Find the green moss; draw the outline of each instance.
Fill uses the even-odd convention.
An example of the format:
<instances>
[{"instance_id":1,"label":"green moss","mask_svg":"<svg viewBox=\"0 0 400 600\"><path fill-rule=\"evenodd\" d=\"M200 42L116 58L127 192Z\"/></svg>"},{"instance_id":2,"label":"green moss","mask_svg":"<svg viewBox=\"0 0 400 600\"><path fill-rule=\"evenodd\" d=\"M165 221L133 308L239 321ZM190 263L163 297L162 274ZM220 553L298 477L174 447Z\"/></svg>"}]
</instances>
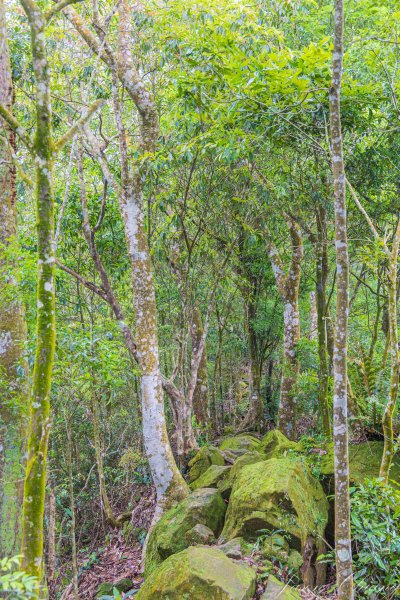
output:
<instances>
[{"instance_id":1,"label":"green moss","mask_svg":"<svg viewBox=\"0 0 400 600\"><path fill-rule=\"evenodd\" d=\"M261 597L261 600L301 600L300 594L293 588L288 585L281 582L276 578L273 575L269 575L265 592Z\"/></svg>"},{"instance_id":2,"label":"green moss","mask_svg":"<svg viewBox=\"0 0 400 600\"><path fill-rule=\"evenodd\" d=\"M218 484L218 488L224 499L229 498L234 482L236 479L238 474L244 466L250 464L254 464L261 461L265 460L265 456L258 452L248 452L236 459L229 472L226 477L221 480Z\"/></svg>"},{"instance_id":3,"label":"green moss","mask_svg":"<svg viewBox=\"0 0 400 600\"><path fill-rule=\"evenodd\" d=\"M208 468L206 472L204 473L191 484L190 485L191 489L194 490L205 487L206 488L214 487L218 487L218 483L225 478L228 474L231 468L232 467L227 466L213 465Z\"/></svg>"},{"instance_id":4,"label":"green moss","mask_svg":"<svg viewBox=\"0 0 400 600\"><path fill-rule=\"evenodd\" d=\"M224 438L220 445L220 450L223 451L228 450L232 452L238 456L247 452L254 451L258 450L260 442L257 437L252 434L248 433L244 433L236 436Z\"/></svg>"},{"instance_id":5,"label":"green moss","mask_svg":"<svg viewBox=\"0 0 400 600\"><path fill-rule=\"evenodd\" d=\"M282 433L279 430L275 429L268 432L260 442L259 451L264 453L267 458L276 458L280 456L284 456L289 449L294 451L299 450L299 445L295 442L291 441Z\"/></svg>"},{"instance_id":6,"label":"green moss","mask_svg":"<svg viewBox=\"0 0 400 600\"><path fill-rule=\"evenodd\" d=\"M289 554L289 545L283 536L277 533L272 533L271 535L266 537L263 539L260 547L260 551L263 557L267 559L273 559L278 560L282 562L287 563L288 558Z\"/></svg>"},{"instance_id":7,"label":"green moss","mask_svg":"<svg viewBox=\"0 0 400 600\"><path fill-rule=\"evenodd\" d=\"M198 524L208 526L216 536L220 533L223 525L226 506L217 489L203 488L195 491L182 501L164 514L152 530L149 537L146 554L145 571L146 576L152 572L160 563L171 555L179 552L190 546L190 541L185 535Z\"/></svg>"},{"instance_id":8,"label":"green moss","mask_svg":"<svg viewBox=\"0 0 400 600\"><path fill-rule=\"evenodd\" d=\"M224 527L221 538L228 539L241 535L249 539L255 538L260 530L265 529L272 531L283 530L292 535L294 547L301 548L308 535L323 536L328 519L328 502L319 482L311 476L303 462L286 458L272 459L243 467L239 473L232 490Z\"/></svg>"},{"instance_id":9,"label":"green moss","mask_svg":"<svg viewBox=\"0 0 400 600\"><path fill-rule=\"evenodd\" d=\"M203 446L195 456L190 460L189 465L190 469L189 476L189 482L192 483L207 471L209 467L213 465L224 466L225 462L222 454L218 448L211 446Z\"/></svg>"},{"instance_id":10,"label":"green moss","mask_svg":"<svg viewBox=\"0 0 400 600\"><path fill-rule=\"evenodd\" d=\"M379 477L380 466L384 447L384 443L379 441L373 441L349 446L350 475L350 479L352 483L360 483L369 478L375 478ZM329 444L326 449L327 453L320 458L321 474L326 477L333 476L334 472L333 453L333 445ZM400 455L395 455L390 473L390 480L400 482Z\"/></svg>"},{"instance_id":11,"label":"green moss","mask_svg":"<svg viewBox=\"0 0 400 600\"><path fill-rule=\"evenodd\" d=\"M191 547L170 557L147 579L136 597L139 600L249 600L254 596L256 579L255 572L248 566L231 560L221 551L215 548Z\"/></svg>"},{"instance_id":12,"label":"green moss","mask_svg":"<svg viewBox=\"0 0 400 600\"><path fill-rule=\"evenodd\" d=\"M191 529L185 533L185 537L187 540L189 546L200 545L210 545L215 541L215 537L213 532L210 528L206 526L201 524L197 524Z\"/></svg>"}]
</instances>

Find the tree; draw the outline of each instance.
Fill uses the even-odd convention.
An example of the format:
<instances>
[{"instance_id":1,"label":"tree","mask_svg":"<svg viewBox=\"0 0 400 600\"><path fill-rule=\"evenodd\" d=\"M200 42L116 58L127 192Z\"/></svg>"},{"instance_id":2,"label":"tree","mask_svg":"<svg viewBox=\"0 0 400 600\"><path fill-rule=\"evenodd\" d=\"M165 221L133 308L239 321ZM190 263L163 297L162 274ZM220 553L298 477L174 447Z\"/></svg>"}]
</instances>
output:
<instances>
[{"instance_id":1,"label":"tree","mask_svg":"<svg viewBox=\"0 0 400 600\"><path fill-rule=\"evenodd\" d=\"M300 339L300 323L298 299L303 251L303 242L300 227L293 218L288 217L287 221L291 239L291 263L287 274L285 276L285 269L277 248L269 233L267 245L269 257L272 265L278 290L284 306L284 346L279 409L278 416L278 428L290 439L296 439L296 400L293 393L299 368L297 353L297 345Z\"/></svg>"},{"instance_id":2,"label":"tree","mask_svg":"<svg viewBox=\"0 0 400 600\"><path fill-rule=\"evenodd\" d=\"M337 288L334 361L333 436L334 443L335 475L335 548L338 594L339 600L350 600L354 599L350 521L349 475L347 404L347 362L349 287L349 266L347 236L346 186L341 121L341 111L340 100L343 64L343 45L344 13L343 0L335 0L334 37L332 80L330 91L330 128L335 209L335 231L336 265L337 272L336 283Z\"/></svg>"},{"instance_id":3,"label":"tree","mask_svg":"<svg viewBox=\"0 0 400 600\"><path fill-rule=\"evenodd\" d=\"M33 0L22 0L21 4L28 19L31 37L31 47L36 87L35 103L36 113L35 134L33 140L4 105L0 104L0 115L19 137L31 154L35 164L36 178L37 233L38 239L37 259L38 271L37 298L37 339L30 400L30 412L27 457L23 501L22 528L22 540L23 568L27 573L36 577L40 584L43 574L43 525L47 464L48 441L50 430L50 394L55 342L55 286L54 282L55 268L54 243L54 201L52 185L52 178L54 154L60 151L73 136L85 120L100 106L101 102L96 102L81 121L77 123L58 141L54 142L52 135L50 91L50 71L47 56L44 33L47 24L54 15L63 8L61 4L46 11L41 10Z\"/></svg>"},{"instance_id":4,"label":"tree","mask_svg":"<svg viewBox=\"0 0 400 600\"><path fill-rule=\"evenodd\" d=\"M24 346L27 334L23 308L17 287L17 270L15 253L17 242L17 213L16 168L14 162L15 146L15 132L7 123L3 121L0 142L0 269L0 378L1 382L0 435L0 528L1 554L11 556L18 552L20 541L20 503L22 495L22 487L19 483L23 477L22 468L23 442L26 423L27 378L26 365L24 359ZM11 68L8 49L4 1L0 1L0 102L11 114L13 102L13 90Z\"/></svg>"}]
</instances>

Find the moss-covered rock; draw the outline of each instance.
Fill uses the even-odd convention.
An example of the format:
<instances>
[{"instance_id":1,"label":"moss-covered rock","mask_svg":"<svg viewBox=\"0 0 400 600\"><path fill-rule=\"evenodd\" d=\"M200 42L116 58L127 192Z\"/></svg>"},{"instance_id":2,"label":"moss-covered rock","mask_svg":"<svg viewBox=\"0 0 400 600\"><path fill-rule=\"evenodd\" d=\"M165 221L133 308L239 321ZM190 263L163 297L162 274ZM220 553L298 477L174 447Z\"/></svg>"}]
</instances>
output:
<instances>
[{"instance_id":1,"label":"moss-covered rock","mask_svg":"<svg viewBox=\"0 0 400 600\"><path fill-rule=\"evenodd\" d=\"M242 537L238 537L217 546L220 550L224 552L228 557L236 559L240 558L244 556L250 557L254 549L254 544L246 542Z\"/></svg>"},{"instance_id":2,"label":"moss-covered rock","mask_svg":"<svg viewBox=\"0 0 400 600\"><path fill-rule=\"evenodd\" d=\"M235 455L235 456L239 456L247 452L256 451L259 447L260 441L257 437L250 433L245 433L234 436L228 437L223 439L220 445L220 451L229 451Z\"/></svg>"},{"instance_id":3,"label":"moss-covered rock","mask_svg":"<svg viewBox=\"0 0 400 600\"><path fill-rule=\"evenodd\" d=\"M302 600L298 591L288 585L281 582L276 578L272 575L269 575L265 592L261 597L261 600Z\"/></svg>"},{"instance_id":4,"label":"moss-covered rock","mask_svg":"<svg viewBox=\"0 0 400 600\"><path fill-rule=\"evenodd\" d=\"M210 528L206 526L201 524L197 524L191 529L185 533L185 537L188 542L188 545L192 546L197 545L209 545L215 542L215 537L213 532Z\"/></svg>"},{"instance_id":5,"label":"moss-covered rock","mask_svg":"<svg viewBox=\"0 0 400 600\"><path fill-rule=\"evenodd\" d=\"M238 474L243 467L249 464L254 464L261 461L265 460L265 455L264 455L256 451L246 453L236 459L229 472L218 484L218 488L220 492L225 499L229 498L234 482Z\"/></svg>"},{"instance_id":6,"label":"moss-covered rock","mask_svg":"<svg viewBox=\"0 0 400 600\"><path fill-rule=\"evenodd\" d=\"M130 578L123 578L114 583L105 582L100 585L97 590L96 594L96 598L99 599L105 595L109 596L113 596L113 589L116 588L120 593L124 593L132 589L134 584Z\"/></svg>"},{"instance_id":7,"label":"moss-covered rock","mask_svg":"<svg viewBox=\"0 0 400 600\"><path fill-rule=\"evenodd\" d=\"M295 442L291 441L282 433L279 430L275 429L268 432L261 441L259 447L259 451L264 453L267 458L277 458L286 455L288 450L299 450L299 445Z\"/></svg>"},{"instance_id":8,"label":"moss-covered rock","mask_svg":"<svg viewBox=\"0 0 400 600\"><path fill-rule=\"evenodd\" d=\"M221 551L215 548L197 547L191 547L170 557L155 571L146 580L136 597L137 600L250 600L255 592L256 573L248 566L230 559Z\"/></svg>"},{"instance_id":9,"label":"moss-covered rock","mask_svg":"<svg viewBox=\"0 0 400 600\"><path fill-rule=\"evenodd\" d=\"M350 479L352 483L360 483L369 478L378 478L384 445L381 441L371 441L355 445L350 445L349 450L350 474ZM321 473L324 477L333 476L334 472L333 451L333 447L330 443L326 449L326 454L320 457ZM390 479L400 482L400 457L397 453L393 461L390 473Z\"/></svg>"},{"instance_id":10,"label":"moss-covered rock","mask_svg":"<svg viewBox=\"0 0 400 600\"><path fill-rule=\"evenodd\" d=\"M191 460L188 464L190 469L189 476L189 482L191 483L205 473L211 465L218 465L222 466L225 464L223 455L218 448L211 446L203 446Z\"/></svg>"},{"instance_id":11,"label":"moss-covered rock","mask_svg":"<svg viewBox=\"0 0 400 600\"><path fill-rule=\"evenodd\" d=\"M283 536L277 533L272 533L270 536L264 537L260 546L260 551L263 558L270 559L278 560L282 562L287 563L289 555L289 545Z\"/></svg>"},{"instance_id":12,"label":"moss-covered rock","mask_svg":"<svg viewBox=\"0 0 400 600\"><path fill-rule=\"evenodd\" d=\"M226 540L239 536L251 539L257 537L259 531L265 529L272 531L283 530L292 535L290 546L298 549L302 548L308 536L316 537L323 536L328 518L328 502L320 484L309 472L304 462L291 458L273 459L245 466L240 471L234 483L227 512L221 539Z\"/></svg>"},{"instance_id":13,"label":"moss-covered rock","mask_svg":"<svg viewBox=\"0 0 400 600\"><path fill-rule=\"evenodd\" d=\"M156 566L171 555L179 552L188 547L190 543L185 534L199 523L210 528L217 537L223 526L226 505L218 491L210 488L202 488L195 491L182 501L165 513L151 531L148 539L145 564L145 572L146 576L152 572Z\"/></svg>"},{"instance_id":14,"label":"moss-covered rock","mask_svg":"<svg viewBox=\"0 0 400 600\"><path fill-rule=\"evenodd\" d=\"M205 487L208 488L217 488L219 482L225 478L228 474L231 468L230 466L212 465L199 477L195 481L190 484L191 489L194 490Z\"/></svg>"}]
</instances>

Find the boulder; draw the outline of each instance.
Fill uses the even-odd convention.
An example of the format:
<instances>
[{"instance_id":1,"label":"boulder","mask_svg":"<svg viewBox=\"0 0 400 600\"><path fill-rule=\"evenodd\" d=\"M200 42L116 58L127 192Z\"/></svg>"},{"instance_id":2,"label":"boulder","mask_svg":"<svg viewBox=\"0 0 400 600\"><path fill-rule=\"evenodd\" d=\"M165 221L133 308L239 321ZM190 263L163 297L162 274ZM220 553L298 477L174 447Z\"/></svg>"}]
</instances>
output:
<instances>
[{"instance_id":1,"label":"boulder","mask_svg":"<svg viewBox=\"0 0 400 600\"><path fill-rule=\"evenodd\" d=\"M256 539L260 530L278 531L283 530L290 534L290 546L301 551L307 539L323 536L328 518L328 502L320 484L309 472L304 462L291 458L276 458L245 466L241 469L234 483L226 516L224 528L221 535L221 540L228 540L241 535L247 539Z\"/></svg>"},{"instance_id":2,"label":"boulder","mask_svg":"<svg viewBox=\"0 0 400 600\"><path fill-rule=\"evenodd\" d=\"M286 456L287 451L291 450L295 451L300 449L297 443L289 440L285 435L278 430L275 429L268 432L262 439L259 446L259 451L264 453L267 458L277 458L281 456Z\"/></svg>"},{"instance_id":3,"label":"boulder","mask_svg":"<svg viewBox=\"0 0 400 600\"><path fill-rule=\"evenodd\" d=\"M204 487L209 488L218 487L218 483L226 477L229 472L231 468L230 466L212 465L199 477L195 481L190 484L190 488L193 490Z\"/></svg>"},{"instance_id":4,"label":"boulder","mask_svg":"<svg viewBox=\"0 0 400 600\"><path fill-rule=\"evenodd\" d=\"M206 526L201 524L197 524L191 529L185 533L185 537L187 540L190 546L197 545L209 545L215 542L215 537L213 532L210 528Z\"/></svg>"},{"instance_id":5,"label":"boulder","mask_svg":"<svg viewBox=\"0 0 400 600\"><path fill-rule=\"evenodd\" d=\"M217 546L217 548L224 552L228 557L236 559L240 558L243 556L251 556L254 549L254 544L248 543L242 537L238 537Z\"/></svg>"},{"instance_id":6,"label":"boulder","mask_svg":"<svg viewBox=\"0 0 400 600\"><path fill-rule=\"evenodd\" d=\"M211 465L218 465L222 466L225 464L223 455L218 448L211 446L203 446L189 462L188 465L190 467L189 478L189 482L191 483L201 476L202 474L206 472Z\"/></svg>"},{"instance_id":7,"label":"boulder","mask_svg":"<svg viewBox=\"0 0 400 600\"><path fill-rule=\"evenodd\" d=\"M240 456L245 453L253 451L258 450L260 441L257 437L250 433L245 433L230 437L224 438L220 445L220 451L228 451L232 454L236 456Z\"/></svg>"},{"instance_id":8,"label":"boulder","mask_svg":"<svg viewBox=\"0 0 400 600\"><path fill-rule=\"evenodd\" d=\"M229 472L226 477L225 477L219 482L217 487L221 494L225 499L229 498L235 480L238 474L243 467L249 464L254 464L261 461L265 460L265 456L258 452L248 452L236 459Z\"/></svg>"},{"instance_id":9,"label":"boulder","mask_svg":"<svg viewBox=\"0 0 400 600\"><path fill-rule=\"evenodd\" d=\"M207 526L217 537L223 526L226 507L225 503L217 490L209 488L202 488L195 491L182 501L165 513L150 532L147 547L145 563L145 575L151 574L154 568L171 555L179 552L190 546L190 540L186 537L187 533L199 524Z\"/></svg>"},{"instance_id":10,"label":"boulder","mask_svg":"<svg viewBox=\"0 0 400 600\"><path fill-rule=\"evenodd\" d=\"M269 575L265 592L261 595L261 600L301 600L300 594L293 588L288 585L281 582L276 578L272 575Z\"/></svg>"},{"instance_id":11,"label":"boulder","mask_svg":"<svg viewBox=\"0 0 400 600\"><path fill-rule=\"evenodd\" d=\"M113 589L116 588L120 593L124 593L132 589L135 583L129 578L123 578L114 583L105 582L100 585L97 590L96 595L96 599L101 599L104 595L113 597Z\"/></svg>"},{"instance_id":12,"label":"boulder","mask_svg":"<svg viewBox=\"0 0 400 600\"><path fill-rule=\"evenodd\" d=\"M256 575L252 568L229 558L221 551L215 548L197 547L190 547L185 550L166 559L159 568L148 577L137 595L135 600L250 600L255 592Z\"/></svg>"},{"instance_id":13,"label":"boulder","mask_svg":"<svg viewBox=\"0 0 400 600\"><path fill-rule=\"evenodd\" d=\"M354 445L349 445L350 479L352 483L361 483L368 478L378 478L384 445L381 441L370 441ZM333 450L332 444L330 444L325 455L321 456L321 474L325 477L331 477L334 473ZM393 461L390 473L390 479L400 483L400 457L397 453Z\"/></svg>"}]
</instances>

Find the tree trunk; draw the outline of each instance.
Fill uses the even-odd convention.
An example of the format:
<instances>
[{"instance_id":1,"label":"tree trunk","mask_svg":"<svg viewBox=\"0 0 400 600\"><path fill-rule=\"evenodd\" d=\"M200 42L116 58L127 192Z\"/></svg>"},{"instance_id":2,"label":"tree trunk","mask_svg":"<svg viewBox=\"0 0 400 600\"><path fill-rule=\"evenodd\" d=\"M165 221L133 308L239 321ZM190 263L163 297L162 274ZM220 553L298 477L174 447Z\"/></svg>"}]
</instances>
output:
<instances>
[{"instance_id":1,"label":"tree trunk","mask_svg":"<svg viewBox=\"0 0 400 600\"><path fill-rule=\"evenodd\" d=\"M382 421L382 425L384 437L384 448L380 470L380 476L387 482L389 478L389 472L394 453L393 415L395 410L398 398L400 370L399 362L400 358L398 344L397 305L397 264L400 233L400 228L397 229L393 243L392 254L390 263L388 276L389 300L388 304L389 326L389 330L391 365L391 371L389 397L384 413Z\"/></svg>"},{"instance_id":2,"label":"tree trunk","mask_svg":"<svg viewBox=\"0 0 400 600\"><path fill-rule=\"evenodd\" d=\"M26 425L25 409L27 396L27 370L23 360L24 344L26 340L26 327L23 309L18 297L15 278L12 271L16 266L9 261L9 250L12 245L17 243L16 176L12 155L15 150L15 134L6 123L2 123L2 135L0 139L0 319L0 375L8 384L1 391L2 399L0 409L0 556L12 556L18 553L20 542L20 510L23 486L21 484L23 477L22 461L24 432ZM0 101L11 113L13 102L13 90L7 40L4 1L0 0ZM18 371L18 367L23 369L22 376Z\"/></svg>"},{"instance_id":3,"label":"tree trunk","mask_svg":"<svg viewBox=\"0 0 400 600\"><path fill-rule=\"evenodd\" d=\"M163 390L159 365L159 355L155 291L152 266L144 220L143 199L144 174L135 165L133 174L129 173L126 154L126 141L124 133L120 131L120 142L122 162L122 190L121 207L125 225L125 230L132 273L136 327L137 352L141 369L141 384L143 431L144 444L157 494L156 520L164 510L187 495L188 489L176 465L169 442L165 419ZM132 37L131 22L131 9L127 0L122 0L119 6L119 32L120 62L124 67L124 84L128 91L132 90L133 99L138 109L140 122L141 152L146 153L154 152L158 134L158 117L156 107L148 91L144 86L133 63L130 47Z\"/></svg>"},{"instance_id":4,"label":"tree trunk","mask_svg":"<svg viewBox=\"0 0 400 600\"><path fill-rule=\"evenodd\" d=\"M297 347L300 337L300 325L298 300L303 252L303 241L299 226L292 218L288 217L288 225L290 230L292 254L289 272L285 275L283 264L276 247L269 238L269 255L275 276L276 284L284 306L284 345L279 409L278 414L278 428L290 439L296 439L296 400L293 394L293 389L296 382L299 369L299 363L297 355Z\"/></svg>"},{"instance_id":5,"label":"tree trunk","mask_svg":"<svg viewBox=\"0 0 400 600\"><path fill-rule=\"evenodd\" d=\"M48 509L48 534L47 545L48 549L47 556L47 584L49 592L49 596L52 600L56 597L55 580L55 571L56 549L56 500L54 490L52 484L49 482Z\"/></svg>"},{"instance_id":6,"label":"tree trunk","mask_svg":"<svg viewBox=\"0 0 400 600\"><path fill-rule=\"evenodd\" d=\"M33 149L36 167L36 191L38 248L37 252L38 268L37 301L37 340L32 383L27 463L24 488L22 552L23 556L22 567L29 575L35 575L41 582L43 573L43 528L48 442L50 427L50 392L52 371L54 359L55 333L55 297L54 274L55 267L54 246L54 203L52 185L52 176L53 166L52 153L53 145L51 135L50 77L45 45L44 30L46 21L39 9L28 0L22 2L30 24L33 67L36 84L36 127Z\"/></svg>"},{"instance_id":7,"label":"tree trunk","mask_svg":"<svg viewBox=\"0 0 400 600\"><path fill-rule=\"evenodd\" d=\"M208 429L210 420L209 401L209 390L208 377L207 356L206 347L204 347L198 368L197 379L193 395L193 412L199 425ZM193 307L192 318L191 336L192 342L192 353L197 354L201 340L203 336L203 327L201 314L198 306L196 302Z\"/></svg>"},{"instance_id":8,"label":"tree trunk","mask_svg":"<svg viewBox=\"0 0 400 600\"><path fill-rule=\"evenodd\" d=\"M312 291L310 294L310 327L309 340L318 340L318 314L317 310L316 291Z\"/></svg>"},{"instance_id":9,"label":"tree trunk","mask_svg":"<svg viewBox=\"0 0 400 600\"><path fill-rule=\"evenodd\" d=\"M323 430L326 435L331 435L331 423L328 399L329 366L328 353L328 342L326 312L326 286L328 275L327 241L326 230L326 213L323 207L317 208L317 227L318 231L316 243L316 294L317 316L318 345L319 367L319 380L318 399L322 421Z\"/></svg>"},{"instance_id":10,"label":"tree trunk","mask_svg":"<svg viewBox=\"0 0 400 600\"><path fill-rule=\"evenodd\" d=\"M333 432L335 467L335 538L336 574L339 600L354 600L350 519L348 438L347 407L347 355L349 288L349 268L347 234L346 187L342 140L340 99L343 63L343 43L344 13L343 0L335 0L334 41L332 80L330 91L330 117L332 157L332 168L334 188L335 214L335 233L337 284L334 365Z\"/></svg>"},{"instance_id":11,"label":"tree trunk","mask_svg":"<svg viewBox=\"0 0 400 600\"><path fill-rule=\"evenodd\" d=\"M68 422L66 423L67 445L67 463L69 483L70 504L71 518L71 525L70 529L72 553L72 581L74 600L79 600L78 585L78 574L77 557L76 534L75 500L72 463L72 443L70 426ZM66 414L63 418L67 419Z\"/></svg>"}]
</instances>

